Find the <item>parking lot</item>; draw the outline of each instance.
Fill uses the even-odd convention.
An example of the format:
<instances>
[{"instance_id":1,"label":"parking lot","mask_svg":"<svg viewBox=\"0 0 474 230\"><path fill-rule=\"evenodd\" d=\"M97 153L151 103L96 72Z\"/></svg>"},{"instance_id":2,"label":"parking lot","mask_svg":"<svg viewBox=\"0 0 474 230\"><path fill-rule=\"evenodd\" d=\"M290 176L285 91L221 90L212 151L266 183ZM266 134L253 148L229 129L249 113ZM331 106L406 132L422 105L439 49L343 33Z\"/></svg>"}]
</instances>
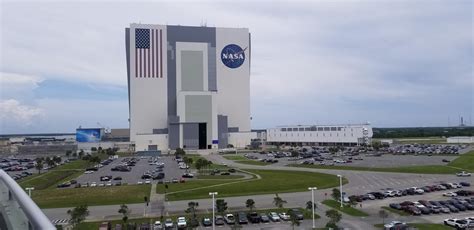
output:
<instances>
[{"instance_id":1,"label":"parking lot","mask_svg":"<svg viewBox=\"0 0 474 230\"><path fill-rule=\"evenodd\" d=\"M361 167L392 167L409 166L432 165L445 165L456 158L456 155L450 156L440 156L432 155L434 156L420 155L401 155L383 154L379 156L371 154L360 154L356 156L334 156L328 153L320 153L319 158L323 161L314 161L313 158L303 158L297 159L290 157L275 158L274 156L270 156L266 154L254 153L248 153L248 155L257 158L254 160L265 159L275 159L279 161L273 165L282 166L295 163L300 164L306 161L310 161L315 164L334 165L343 165ZM337 163L338 160L343 160L347 163Z\"/></svg>"},{"instance_id":2,"label":"parking lot","mask_svg":"<svg viewBox=\"0 0 474 230\"><path fill-rule=\"evenodd\" d=\"M124 164L124 160L131 159L122 157L120 158L114 159L111 163L102 167L98 168L98 171L94 171L89 174L85 173L77 178L77 182L81 184L85 184L95 182L99 184L101 183L100 177L105 176L111 176L112 178L121 177L121 180L115 180L114 183L119 181L123 184L132 184L145 183L146 179L141 179L142 175L146 172L150 172L157 169L157 164L152 165L149 161L151 157L135 157L137 161L135 166L130 166L131 171L112 171L111 168ZM183 174L185 173L185 169L181 169L178 167L178 163L174 160L172 156L164 156L157 158L157 161L165 164L163 170L165 177L161 180L165 181L168 180L170 181L174 179L180 179ZM186 179L188 180L192 178Z\"/></svg>"}]
</instances>

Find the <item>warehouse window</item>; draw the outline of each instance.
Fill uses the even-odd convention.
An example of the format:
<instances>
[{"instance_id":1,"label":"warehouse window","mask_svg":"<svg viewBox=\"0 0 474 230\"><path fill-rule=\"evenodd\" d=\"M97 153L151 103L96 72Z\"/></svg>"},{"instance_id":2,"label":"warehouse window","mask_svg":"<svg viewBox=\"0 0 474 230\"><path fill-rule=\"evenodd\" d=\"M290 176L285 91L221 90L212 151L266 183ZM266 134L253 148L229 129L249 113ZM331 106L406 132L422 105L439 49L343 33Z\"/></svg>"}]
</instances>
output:
<instances>
[{"instance_id":1,"label":"warehouse window","mask_svg":"<svg viewBox=\"0 0 474 230\"><path fill-rule=\"evenodd\" d=\"M317 131L317 128L315 127L311 127L310 130L313 131Z\"/></svg>"},{"instance_id":2,"label":"warehouse window","mask_svg":"<svg viewBox=\"0 0 474 230\"><path fill-rule=\"evenodd\" d=\"M319 131L323 131L323 127L318 127L317 130Z\"/></svg>"},{"instance_id":3,"label":"warehouse window","mask_svg":"<svg viewBox=\"0 0 474 230\"><path fill-rule=\"evenodd\" d=\"M298 128L293 128L293 131L298 131Z\"/></svg>"},{"instance_id":4,"label":"warehouse window","mask_svg":"<svg viewBox=\"0 0 474 230\"><path fill-rule=\"evenodd\" d=\"M304 131L304 128L299 128L299 131Z\"/></svg>"},{"instance_id":5,"label":"warehouse window","mask_svg":"<svg viewBox=\"0 0 474 230\"><path fill-rule=\"evenodd\" d=\"M330 128L328 127L324 127L324 131L330 131Z\"/></svg>"},{"instance_id":6,"label":"warehouse window","mask_svg":"<svg viewBox=\"0 0 474 230\"><path fill-rule=\"evenodd\" d=\"M335 127L331 127L330 130L333 131L337 131L337 128Z\"/></svg>"},{"instance_id":7,"label":"warehouse window","mask_svg":"<svg viewBox=\"0 0 474 230\"><path fill-rule=\"evenodd\" d=\"M281 131L286 131L286 128L281 128Z\"/></svg>"},{"instance_id":8,"label":"warehouse window","mask_svg":"<svg viewBox=\"0 0 474 230\"><path fill-rule=\"evenodd\" d=\"M311 131L311 128L305 128L305 131Z\"/></svg>"},{"instance_id":9,"label":"warehouse window","mask_svg":"<svg viewBox=\"0 0 474 230\"><path fill-rule=\"evenodd\" d=\"M341 131L342 129L342 127L338 127L338 131Z\"/></svg>"}]
</instances>

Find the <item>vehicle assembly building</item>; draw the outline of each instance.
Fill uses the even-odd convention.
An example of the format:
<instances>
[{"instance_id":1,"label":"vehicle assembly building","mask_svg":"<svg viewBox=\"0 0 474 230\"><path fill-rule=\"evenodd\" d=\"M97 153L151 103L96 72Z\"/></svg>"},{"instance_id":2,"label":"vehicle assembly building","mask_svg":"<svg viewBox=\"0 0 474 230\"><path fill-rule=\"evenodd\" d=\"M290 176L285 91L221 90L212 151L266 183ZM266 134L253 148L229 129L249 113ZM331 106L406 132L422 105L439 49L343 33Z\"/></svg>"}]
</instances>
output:
<instances>
[{"instance_id":1,"label":"vehicle assembly building","mask_svg":"<svg viewBox=\"0 0 474 230\"><path fill-rule=\"evenodd\" d=\"M136 24L132 24L125 31L129 102L129 116L130 140L136 151L165 150L178 148L197 149L207 149L226 148L229 144L235 147L244 147L248 145L255 134L250 130L250 82L251 42L249 30L245 28L223 28Z\"/></svg>"}]
</instances>

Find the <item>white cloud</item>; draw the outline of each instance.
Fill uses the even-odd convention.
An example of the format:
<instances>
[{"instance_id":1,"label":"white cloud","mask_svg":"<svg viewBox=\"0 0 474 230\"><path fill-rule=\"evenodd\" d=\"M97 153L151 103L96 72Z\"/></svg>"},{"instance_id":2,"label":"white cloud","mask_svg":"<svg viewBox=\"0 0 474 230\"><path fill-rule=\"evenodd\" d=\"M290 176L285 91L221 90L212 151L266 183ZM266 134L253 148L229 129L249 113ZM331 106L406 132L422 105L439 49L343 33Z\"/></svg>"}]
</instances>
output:
<instances>
[{"instance_id":1,"label":"white cloud","mask_svg":"<svg viewBox=\"0 0 474 230\"><path fill-rule=\"evenodd\" d=\"M0 100L0 119L2 122L2 126L6 125L10 126L14 126L23 127L31 125L35 119L43 117L44 111L40 108L21 104L20 102L14 99L10 99L6 100Z\"/></svg>"}]
</instances>

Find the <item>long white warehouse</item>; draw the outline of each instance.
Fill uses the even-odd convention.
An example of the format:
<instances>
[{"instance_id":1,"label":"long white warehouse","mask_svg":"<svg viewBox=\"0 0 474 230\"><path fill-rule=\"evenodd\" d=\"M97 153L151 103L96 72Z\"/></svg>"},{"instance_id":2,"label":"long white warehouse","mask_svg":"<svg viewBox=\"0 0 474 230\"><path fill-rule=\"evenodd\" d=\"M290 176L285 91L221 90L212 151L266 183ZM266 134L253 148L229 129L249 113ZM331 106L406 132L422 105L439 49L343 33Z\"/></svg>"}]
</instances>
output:
<instances>
[{"instance_id":1,"label":"long white warehouse","mask_svg":"<svg viewBox=\"0 0 474 230\"><path fill-rule=\"evenodd\" d=\"M292 144L315 145L357 145L370 142L373 135L371 124L348 124L346 125L307 125L283 126L266 130L266 142L269 144Z\"/></svg>"}]
</instances>

